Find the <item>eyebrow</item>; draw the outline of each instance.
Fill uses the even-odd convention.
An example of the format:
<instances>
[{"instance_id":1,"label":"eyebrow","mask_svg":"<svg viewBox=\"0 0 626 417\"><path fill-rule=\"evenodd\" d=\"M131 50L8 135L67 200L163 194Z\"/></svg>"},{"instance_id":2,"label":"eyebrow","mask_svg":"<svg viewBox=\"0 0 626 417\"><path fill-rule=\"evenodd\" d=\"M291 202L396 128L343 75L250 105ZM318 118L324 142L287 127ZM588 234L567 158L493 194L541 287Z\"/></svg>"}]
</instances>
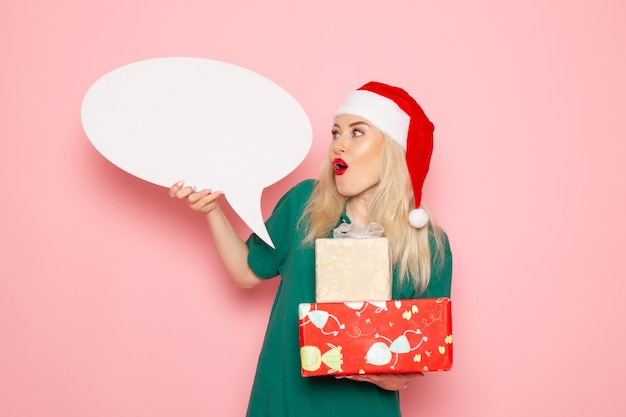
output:
<instances>
[{"instance_id":1,"label":"eyebrow","mask_svg":"<svg viewBox=\"0 0 626 417\"><path fill-rule=\"evenodd\" d=\"M365 121L360 120L362 121L356 121L352 123L349 124L348 127L353 127L357 125L363 124L367 126L371 127L371 125ZM335 127L342 127L338 124L336 123L332 126Z\"/></svg>"},{"instance_id":2,"label":"eyebrow","mask_svg":"<svg viewBox=\"0 0 626 417\"><path fill-rule=\"evenodd\" d=\"M364 121L358 121L354 122L350 124L349 123L349 127L352 127L357 125L362 124L369 126L370 126L370 124Z\"/></svg>"}]
</instances>

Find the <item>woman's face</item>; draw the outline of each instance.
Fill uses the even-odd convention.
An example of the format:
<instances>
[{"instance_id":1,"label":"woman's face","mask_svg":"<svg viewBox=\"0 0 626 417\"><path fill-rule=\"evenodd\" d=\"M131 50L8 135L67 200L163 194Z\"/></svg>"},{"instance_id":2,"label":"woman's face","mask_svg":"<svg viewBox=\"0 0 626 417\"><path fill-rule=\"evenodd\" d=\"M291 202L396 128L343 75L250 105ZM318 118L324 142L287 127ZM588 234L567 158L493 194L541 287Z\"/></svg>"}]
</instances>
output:
<instances>
[{"instance_id":1,"label":"woman's face","mask_svg":"<svg viewBox=\"0 0 626 417\"><path fill-rule=\"evenodd\" d=\"M329 157L335 173L335 182L339 193L345 197L353 197L373 193L380 181L380 175L381 155L384 138L384 134L365 119L351 115L340 115L333 126L332 131L332 139L329 149Z\"/></svg>"}]
</instances>

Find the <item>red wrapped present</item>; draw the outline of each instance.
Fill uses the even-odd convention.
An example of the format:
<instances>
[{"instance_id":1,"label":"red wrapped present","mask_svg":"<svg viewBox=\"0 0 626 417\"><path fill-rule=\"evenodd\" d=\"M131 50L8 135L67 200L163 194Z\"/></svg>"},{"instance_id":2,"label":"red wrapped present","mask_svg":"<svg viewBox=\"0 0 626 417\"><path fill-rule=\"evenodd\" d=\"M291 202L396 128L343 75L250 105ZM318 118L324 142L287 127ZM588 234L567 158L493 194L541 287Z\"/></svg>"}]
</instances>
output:
<instances>
[{"instance_id":1,"label":"red wrapped present","mask_svg":"<svg viewBox=\"0 0 626 417\"><path fill-rule=\"evenodd\" d=\"M452 365L451 303L449 298L433 299L390 300L378 302L304 303L299 305L301 370L303 376L372 374L387 373L403 373L450 370Z\"/></svg>"}]
</instances>

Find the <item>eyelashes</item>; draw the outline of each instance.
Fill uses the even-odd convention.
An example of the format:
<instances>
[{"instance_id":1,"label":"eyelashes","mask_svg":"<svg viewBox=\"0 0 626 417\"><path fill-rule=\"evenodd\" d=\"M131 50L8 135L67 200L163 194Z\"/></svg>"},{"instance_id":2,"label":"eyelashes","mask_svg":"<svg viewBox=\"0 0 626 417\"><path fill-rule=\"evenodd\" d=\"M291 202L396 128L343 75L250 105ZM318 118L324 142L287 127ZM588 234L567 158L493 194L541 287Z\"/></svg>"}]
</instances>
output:
<instances>
[{"instance_id":1,"label":"eyelashes","mask_svg":"<svg viewBox=\"0 0 626 417\"><path fill-rule=\"evenodd\" d=\"M352 136L355 137L363 136L365 133L362 129L358 128L354 128L350 131L352 132ZM337 139L341 136L341 132L338 131L340 130L334 129L331 132L331 136L333 139Z\"/></svg>"}]
</instances>

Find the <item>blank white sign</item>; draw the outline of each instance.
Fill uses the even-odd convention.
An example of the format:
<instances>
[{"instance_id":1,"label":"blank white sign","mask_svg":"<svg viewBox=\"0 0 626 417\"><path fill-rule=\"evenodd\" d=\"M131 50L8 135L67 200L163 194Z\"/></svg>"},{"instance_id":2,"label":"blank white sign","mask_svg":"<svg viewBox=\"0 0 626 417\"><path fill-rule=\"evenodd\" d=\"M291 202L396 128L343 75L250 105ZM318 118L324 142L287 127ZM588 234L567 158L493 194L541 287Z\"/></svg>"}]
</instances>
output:
<instances>
[{"instance_id":1,"label":"blank white sign","mask_svg":"<svg viewBox=\"0 0 626 417\"><path fill-rule=\"evenodd\" d=\"M311 146L312 130L308 117L298 102L283 89L271 81L251 71L231 64L207 59L187 57L165 57L135 62L107 73L92 85L83 99L81 114L83 127L89 140L102 155L118 167L142 179L168 188L177 181L184 180L187 185L223 191L230 205L247 225L262 239L273 246L263 221L260 202L263 189L288 175L304 160Z\"/></svg>"}]
</instances>

